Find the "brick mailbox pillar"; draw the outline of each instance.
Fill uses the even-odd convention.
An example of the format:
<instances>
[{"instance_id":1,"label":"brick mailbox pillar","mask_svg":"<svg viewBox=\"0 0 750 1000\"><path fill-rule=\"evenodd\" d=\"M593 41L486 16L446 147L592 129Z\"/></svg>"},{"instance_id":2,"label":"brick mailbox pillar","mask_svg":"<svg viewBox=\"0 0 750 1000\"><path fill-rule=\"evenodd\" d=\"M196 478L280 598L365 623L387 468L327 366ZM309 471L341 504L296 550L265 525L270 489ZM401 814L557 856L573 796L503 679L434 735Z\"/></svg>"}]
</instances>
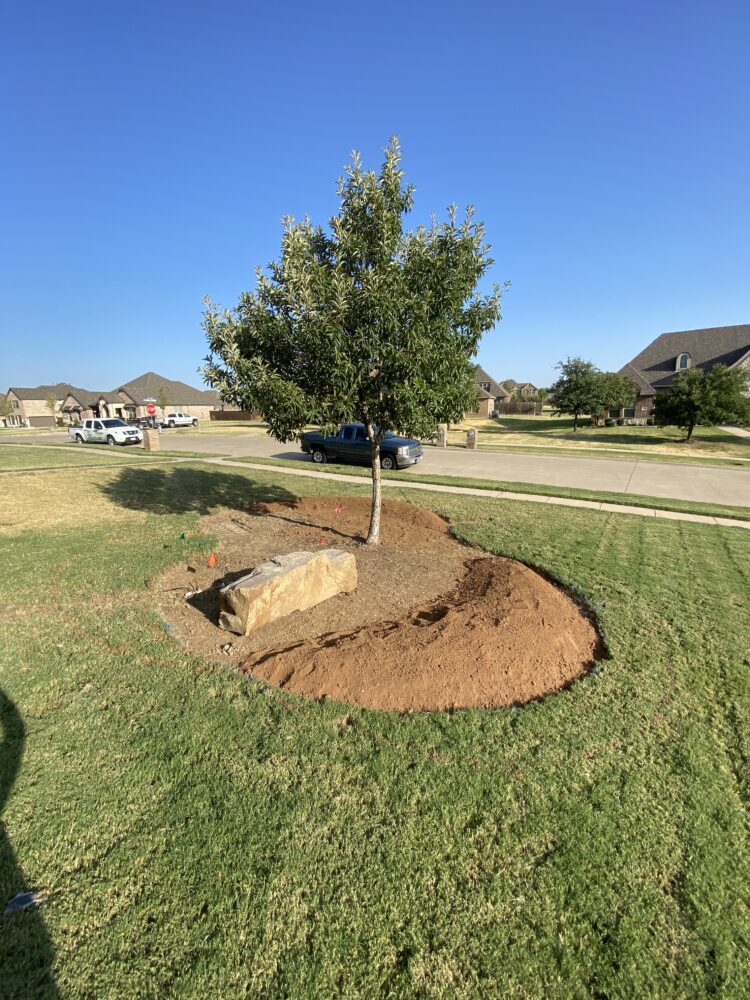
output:
<instances>
[{"instance_id":1,"label":"brick mailbox pillar","mask_svg":"<svg viewBox=\"0 0 750 1000\"><path fill-rule=\"evenodd\" d=\"M160 436L158 430L148 428L143 431L143 446L145 451L149 452L160 451Z\"/></svg>"},{"instance_id":2,"label":"brick mailbox pillar","mask_svg":"<svg viewBox=\"0 0 750 1000\"><path fill-rule=\"evenodd\" d=\"M447 443L448 433L446 427L441 425L438 429L438 439L437 443L439 448L447 448Z\"/></svg>"},{"instance_id":3,"label":"brick mailbox pillar","mask_svg":"<svg viewBox=\"0 0 750 1000\"><path fill-rule=\"evenodd\" d=\"M469 429L466 434L466 449L476 450L478 446L478 432L474 429Z\"/></svg>"}]
</instances>

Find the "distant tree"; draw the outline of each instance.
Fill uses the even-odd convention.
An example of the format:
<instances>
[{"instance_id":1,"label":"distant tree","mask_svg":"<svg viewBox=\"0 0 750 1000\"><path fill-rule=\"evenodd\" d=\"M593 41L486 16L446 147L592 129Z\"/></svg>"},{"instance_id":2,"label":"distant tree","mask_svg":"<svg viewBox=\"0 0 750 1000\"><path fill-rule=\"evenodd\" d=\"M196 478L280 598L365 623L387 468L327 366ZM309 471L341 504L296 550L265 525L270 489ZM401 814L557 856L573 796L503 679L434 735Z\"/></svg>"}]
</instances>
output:
<instances>
[{"instance_id":1,"label":"distant tree","mask_svg":"<svg viewBox=\"0 0 750 1000\"><path fill-rule=\"evenodd\" d=\"M56 396L51 392L50 395L46 398L45 403L53 418L53 421L56 425L59 406Z\"/></svg>"},{"instance_id":2,"label":"distant tree","mask_svg":"<svg viewBox=\"0 0 750 1000\"><path fill-rule=\"evenodd\" d=\"M560 362L555 366L561 371L561 375L550 389L556 413L572 415L574 419L573 432L577 432L579 416L594 413L599 405L599 377L601 373L593 363L577 356Z\"/></svg>"},{"instance_id":3,"label":"distant tree","mask_svg":"<svg viewBox=\"0 0 750 1000\"><path fill-rule=\"evenodd\" d=\"M543 387L538 389L537 394L537 398L540 402L544 403L547 398L548 398L549 394L549 390Z\"/></svg>"},{"instance_id":4,"label":"distant tree","mask_svg":"<svg viewBox=\"0 0 750 1000\"><path fill-rule=\"evenodd\" d=\"M404 185L398 140L392 138L380 172L365 171L356 152L338 188L340 203L329 229L286 218L280 259L270 265L268 274L258 269L256 291L242 294L235 310L219 312L208 302L204 321L210 352L202 372L225 400L263 413L271 432L280 442L296 438L309 422L328 429L352 419L364 423L371 442L372 506L367 543L377 543L381 524L380 444L386 432L393 429L417 437L435 437L439 423L459 421L476 403L473 359L483 333L491 329L500 317L500 289L481 296L476 287L492 263L481 223L474 222L471 207L460 223L452 206L447 221L404 232L404 216L412 209L413 187Z\"/></svg>"},{"instance_id":5,"label":"distant tree","mask_svg":"<svg viewBox=\"0 0 750 1000\"><path fill-rule=\"evenodd\" d=\"M597 422L606 417L610 409L619 409L631 405L636 397L636 387L631 380L612 372L599 372L597 377L596 396L593 406L591 415Z\"/></svg>"},{"instance_id":6,"label":"distant tree","mask_svg":"<svg viewBox=\"0 0 750 1000\"><path fill-rule=\"evenodd\" d=\"M159 390L156 398L158 407L161 409L163 418L166 416L166 410L171 404L169 396L165 385L162 385Z\"/></svg>"},{"instance_id":7,"label":"distant tree","mask_svg":"<svg viewBox=\"0 0 750 1000\"><path fill-rule=\"evenodd\" d=\"M730 369L723 365L716 365L706 372L699 368L691 368L678 373L675 377L668 392L655 396L655 422L660 425L673 425L687 430L686 440L690 442L695 426L712 426L726 422L747 422L750 418L750 401L747 396L750 379L750 374L746 369L738 368Z\"/></svg>"},{"instance_id":8,"label":"distant tree","mask_svg":"<svg viewBox=\"0 0 750 1000\"><path fill-rule=\"evenodd\" d=\"M0 395L0 419L6 420L15 413L14 403L9 394Z\"/></svg>"}]
</instances>

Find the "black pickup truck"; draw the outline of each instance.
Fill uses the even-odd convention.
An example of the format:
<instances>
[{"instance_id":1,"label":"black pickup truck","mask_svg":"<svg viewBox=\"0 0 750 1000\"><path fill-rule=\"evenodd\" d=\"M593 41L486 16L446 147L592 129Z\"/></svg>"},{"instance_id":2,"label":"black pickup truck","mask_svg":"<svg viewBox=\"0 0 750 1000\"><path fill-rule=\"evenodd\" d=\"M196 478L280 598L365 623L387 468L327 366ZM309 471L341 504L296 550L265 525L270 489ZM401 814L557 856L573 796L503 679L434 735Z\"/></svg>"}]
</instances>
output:
<instances>
[{"instance_id":1,"label":"black pickup truck","mask_svg":"<svg viewBox=\"0 0 750 1000\"><path fill-rule=\"evenodd\" d=\"M371 443L364 425L360 423L343 424L334 435L326 436L319 432L306 432L302 435L301 444L302 451L311 454L313 461L318 464L333 461L371 464ZM388 470L406 468L419 462L424 454L421 442L386 432L380 446L380 462L382 468Z\"/></svg>"}]
</instances>

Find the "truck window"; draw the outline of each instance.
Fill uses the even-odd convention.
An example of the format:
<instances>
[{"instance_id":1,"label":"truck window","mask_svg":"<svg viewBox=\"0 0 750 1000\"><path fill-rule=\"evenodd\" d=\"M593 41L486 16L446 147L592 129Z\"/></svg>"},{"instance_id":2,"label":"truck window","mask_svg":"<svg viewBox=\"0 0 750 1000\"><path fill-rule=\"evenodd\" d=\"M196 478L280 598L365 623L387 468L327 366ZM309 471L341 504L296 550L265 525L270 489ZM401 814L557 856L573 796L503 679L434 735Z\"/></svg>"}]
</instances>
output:
<instances>
[{"instance_id":1,"label":"truck window","mask_svg":"<svg viewBox=\"0 0 750 1000\"><path fill-rule=\"evenodd\" d=\"M95 430L101 430L102 428L102 424L98 421L94 421L94 422L93 426Z\"/></svg>"},{"instance_id":2,"label":"truck window","mask_svg":"<svg viewBox=\"0 0 750 1000\"><path fill-rule=\"evenodd\" d=\"M359 443L366 442L370 441L365 428L357 428L356 430L355 441Z\"/></svg>"},{"instance_id":3,"label":"truck window","mask_svg":"<svg viewBox=\"0 0 750 1000\"><path fill-rule=\"evenodd\" d=\"M342 437L344 441L352 441L354 437L354 427L348 426L343 428Z\"/></svg>"}]
</instances>

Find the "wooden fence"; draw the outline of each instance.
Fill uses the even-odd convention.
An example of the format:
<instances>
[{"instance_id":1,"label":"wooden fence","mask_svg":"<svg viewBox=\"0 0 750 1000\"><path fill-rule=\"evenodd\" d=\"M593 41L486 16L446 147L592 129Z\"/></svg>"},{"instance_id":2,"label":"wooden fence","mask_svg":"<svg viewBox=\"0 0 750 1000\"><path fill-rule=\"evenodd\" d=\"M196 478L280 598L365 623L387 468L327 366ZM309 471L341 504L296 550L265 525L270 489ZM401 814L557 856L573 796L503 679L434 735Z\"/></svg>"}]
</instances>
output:
<instances>
[{"instance_id":1,"label":"wooden fence","mask_svg":"<svg viewBox=\"0 0 750 1000\"><path fill-rule=\"evenodd\" d=\"M500 415L521 414L541 415L543 410L543 402L536 402L513 400L514 401L497 403L495 409Z\"/></svg>"},{"instance_id":2,"label":"wooden fence","mask_svg":"<svg viewBox=\"0 0 750 1000\"><path fill-rule=\"evenodd\" d=\"M210 421L257 421L262 420L261 414L257 412L253 412L237 410L224 410L224 411L210 410Z\"/></svg>"}]
</instances>

